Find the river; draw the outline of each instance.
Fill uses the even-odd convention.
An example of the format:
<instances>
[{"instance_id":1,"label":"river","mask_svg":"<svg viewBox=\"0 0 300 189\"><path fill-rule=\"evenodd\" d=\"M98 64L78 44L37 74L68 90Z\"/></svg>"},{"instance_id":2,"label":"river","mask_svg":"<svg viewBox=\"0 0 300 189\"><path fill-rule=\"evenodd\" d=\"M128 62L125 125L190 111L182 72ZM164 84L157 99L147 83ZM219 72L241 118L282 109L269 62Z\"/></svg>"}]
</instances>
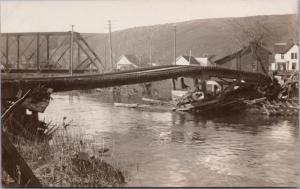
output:
<instances>
[{"instance_id":1,"label":"river","mask_svg":"<svg viewBox=\"0 0 300 189\"><path fill-rule=\"evenodd\" d=\"M64 116L73 121L69 129L78 130L96 146L100 147L104 145L110 148L109 156L117 162L118 166L123 167L126 177L128 186L216 186L251 186L255 187L264 186L282 186L295 187L299 185L299 168L298 119L289 117L271 118L265 116L240 114L221 117L204 118L186 113L181 113L169 111L150 111L120 107L114 107L111 101L103 98L100 94L79 93L75 96L67 93L52 94L53 99L44 114L40 114L40 119L50 120L54 123L62 123Z\"/></svg>"}]
</instances>

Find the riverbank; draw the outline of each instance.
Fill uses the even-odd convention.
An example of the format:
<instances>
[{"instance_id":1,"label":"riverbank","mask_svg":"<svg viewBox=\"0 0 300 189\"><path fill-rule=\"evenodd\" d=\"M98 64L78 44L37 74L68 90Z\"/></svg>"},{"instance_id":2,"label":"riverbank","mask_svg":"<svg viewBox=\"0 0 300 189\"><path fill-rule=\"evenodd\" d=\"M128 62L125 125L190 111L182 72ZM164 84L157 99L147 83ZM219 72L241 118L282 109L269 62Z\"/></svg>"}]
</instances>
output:
<instances>
[{"instance_id":1,"label":"riverbank","mask_svg":"<svg viewBox=\"0 0 300 189\"><path fill-rule=\"evenodd\" d=\"M117 107L97 93L93 94L80 93L76 96L71 97L67 94L53 94L53 99L44 114L40 115L40 119L52 120L58 123L62 121L63 116L67 116L68 120L73 120L72 124L67 131L78 130L82 133L84 132L89 143L100 147L103 145L111 150L102 159L121 170L125 177L128 187L155 186L204 186L209 182L211 186L243 186L243 182L250 186L299 186L298 154L298 119L294 117L282 117L252 114L240 112L236 114L223 116L212 115L208 117L181 112L167 111L142 111L136 108ZM241 178L246 173L251 176Z\"/></svg>"},{"instance_id":2,"label":"riverbank","mask_svg":"<svg viewBox=\"0 0 300 189\"><path fill-rule=\"evenodd\" d=\"M34 141L28 140L22 137L10 136L11 139L18 151L26 161L36 176L40 181L44 187L119 187L125 185L125 179L123 173L117 168L116 168L101 157L106 153L102 150L88 143L80 133L71 133L66 129L60 128L53 136L52 140L46 141L36 140ZM16 187L18 186L9 176L4 174L2 178L2 184L6 187ZM104 150L108 151L109 149Z\"/></svg>"}]
</instances>

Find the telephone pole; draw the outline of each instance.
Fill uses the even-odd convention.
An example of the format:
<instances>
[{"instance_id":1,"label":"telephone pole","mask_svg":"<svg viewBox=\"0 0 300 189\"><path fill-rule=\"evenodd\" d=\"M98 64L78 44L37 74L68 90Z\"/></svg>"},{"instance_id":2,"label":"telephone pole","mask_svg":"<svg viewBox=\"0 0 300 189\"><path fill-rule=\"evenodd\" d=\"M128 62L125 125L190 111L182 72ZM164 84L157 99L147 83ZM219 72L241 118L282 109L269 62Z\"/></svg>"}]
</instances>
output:
<instances>
[{"instance_id":1,"label":"telephone pole","mask_svg":"<svg viewBox=\"0 0 300 189\"><path fill-rule=\"evenodd\" d=\"M106 42L104 45L104 63L105 71L107 69L106 56Z\"/></svg>"},{"instance_id":2,"label":"telephone pole","mask_svg":"<svg viewBox=\"0 0 300 189\"><path fill-rule=\"evenodd\" d=\"M73 75L73 47L74 33L74 25L71 25L71 29L70 44L70 66L69 64L70 68L69 66L70 72L70 74Z\"/></svg>"},{"instance_id":3,"label":"telephone pole","mask_svg":"<svg viewBox=\"0 0 300 189\"><path fill-rule=\"evenodd\" d=\"M149 58L150 66L152 66L152 35L151 33L150 43L150 47L149 51L150 49L149 53L150 57Z\"/></svg>"},{"instance_id":4,"label":"telephone pole","mask_svg":"<svg viewBox=\"0 0 300 189\"><path fill-rule=\"evenodd\" d=\"M0 0L0 33L2 33L2 0Z\"/></svg>"},{"instance_id":5,"label":"telephone pole","mask_svg":"<svg viewBox=\"0 0 300 189\"><path fill-rule=\"evenodd\" d=\"M0 34L2 33L2 0L0 0ZM2 44L1 46L2 43L2 39L0 35L0 66L1 64L2 66Z\"/></svg>"},{"instance_id":6,"label":"telephone pole","mask_svg":"<svg viewBox=\"0 0 300 189\"><path fill-rule=\"evenodd\" d=\"M110 51L110 62L112 70L113 71L114 70L113 59L112 48L112 44L111 29L111 20L108 21L109 29L109 37Z\"/></svg>"},{"instance_id":7,"label":"telephone pole","mask_svg":"<svg viewBox=\"0 0 300 189\"><path fill-rule=\"evenodd\" d=\"M176 25L172 26L174 27L174 64L176 64Z\"/></svg>"}]
</instances>

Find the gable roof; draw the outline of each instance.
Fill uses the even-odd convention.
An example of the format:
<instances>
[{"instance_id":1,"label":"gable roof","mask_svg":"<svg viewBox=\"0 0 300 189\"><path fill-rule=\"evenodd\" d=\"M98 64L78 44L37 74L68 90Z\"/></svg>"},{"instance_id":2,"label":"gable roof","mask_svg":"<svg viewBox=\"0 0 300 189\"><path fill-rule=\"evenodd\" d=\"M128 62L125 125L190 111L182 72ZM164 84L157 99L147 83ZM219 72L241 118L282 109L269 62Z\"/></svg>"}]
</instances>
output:
<instances>
[{"instance_id":1,"label":"gable roof","mask_svg":"<svg viewBox=\"0 0 300 189\"><path fill-rule=\"evenodd\" d=\"M129 54L125 54L122 56L121 57L118 62L120 61L123 56L130 62L133 64L138 65L139 64L139 60L138 59L135 55Z\"/></svg>"},{"instance_id":2,"label":"gable roof","mask_svg":"<svg viewBox=\"0 0 300 189\"><path fill-rule=\"evenodd\" d=\"M233 53L228 55L221 58L215 59L214 62L218 64L222 64L227 62L235 58L239 55L243 55L251 51L251 46L253 45L249 45L245 47L244 47L237 51ZM258 45L258 47L265 51L269 54L272 54L272 52L270 51L265 47L261 45Z\"/></svg>"},{"instance_id":3,"label":"gable roof","mask_svg":"<svg viewBox=\"0 0 300 189\"><path fill-rule=\"evenodd\" d=\"M196 57L190 56L180 56L182 57L187 61L191 63L189 64L199 64L199 62L194 58ZM180 57L179 56L179 58L180 58Z\"/></svg>"},{"instance_id":4,"label":"gable roof","mask_svg":"<svg viewBox=\"0 0 300 189\"><path fill-rule=\"evenodd\" d=\"M209 57L195 57L195 58L201 66L209 64L211 64L210 59L209 61Z\"/></svg>"},{"instance_id":5,"label":"gable roof","mask_svg":"<svg viewBox=\"0 0 300 189\"><path fill-rule=\"evenodd\" d=\"M290 50L295 44L293 43L288 44L284 43L279 43L281 44L275 44L274 47L274 53L279 54L284 54Z\"/></svg>"}]
</instances>

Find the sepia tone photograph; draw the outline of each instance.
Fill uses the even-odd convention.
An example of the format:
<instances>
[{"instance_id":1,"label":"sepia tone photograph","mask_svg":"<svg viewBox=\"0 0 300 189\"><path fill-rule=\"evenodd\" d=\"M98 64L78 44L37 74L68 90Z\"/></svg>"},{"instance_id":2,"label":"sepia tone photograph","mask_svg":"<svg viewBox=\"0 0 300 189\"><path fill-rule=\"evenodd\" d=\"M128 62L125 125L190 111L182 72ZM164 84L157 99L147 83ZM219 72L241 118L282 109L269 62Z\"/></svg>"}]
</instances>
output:
<instances>
[{"instance_id":1,"label":"sepia tone photograph","mask_svg":"<svg viewBox=\"0 0 300 189\"><path fill-rule=\"evenodd\" d=\"M1 88L1 186L6 188L25 187L184 187L299 187L299 85L298 0L9 0L0 0L0 52Z\"/></svg>"}]
</instances>

